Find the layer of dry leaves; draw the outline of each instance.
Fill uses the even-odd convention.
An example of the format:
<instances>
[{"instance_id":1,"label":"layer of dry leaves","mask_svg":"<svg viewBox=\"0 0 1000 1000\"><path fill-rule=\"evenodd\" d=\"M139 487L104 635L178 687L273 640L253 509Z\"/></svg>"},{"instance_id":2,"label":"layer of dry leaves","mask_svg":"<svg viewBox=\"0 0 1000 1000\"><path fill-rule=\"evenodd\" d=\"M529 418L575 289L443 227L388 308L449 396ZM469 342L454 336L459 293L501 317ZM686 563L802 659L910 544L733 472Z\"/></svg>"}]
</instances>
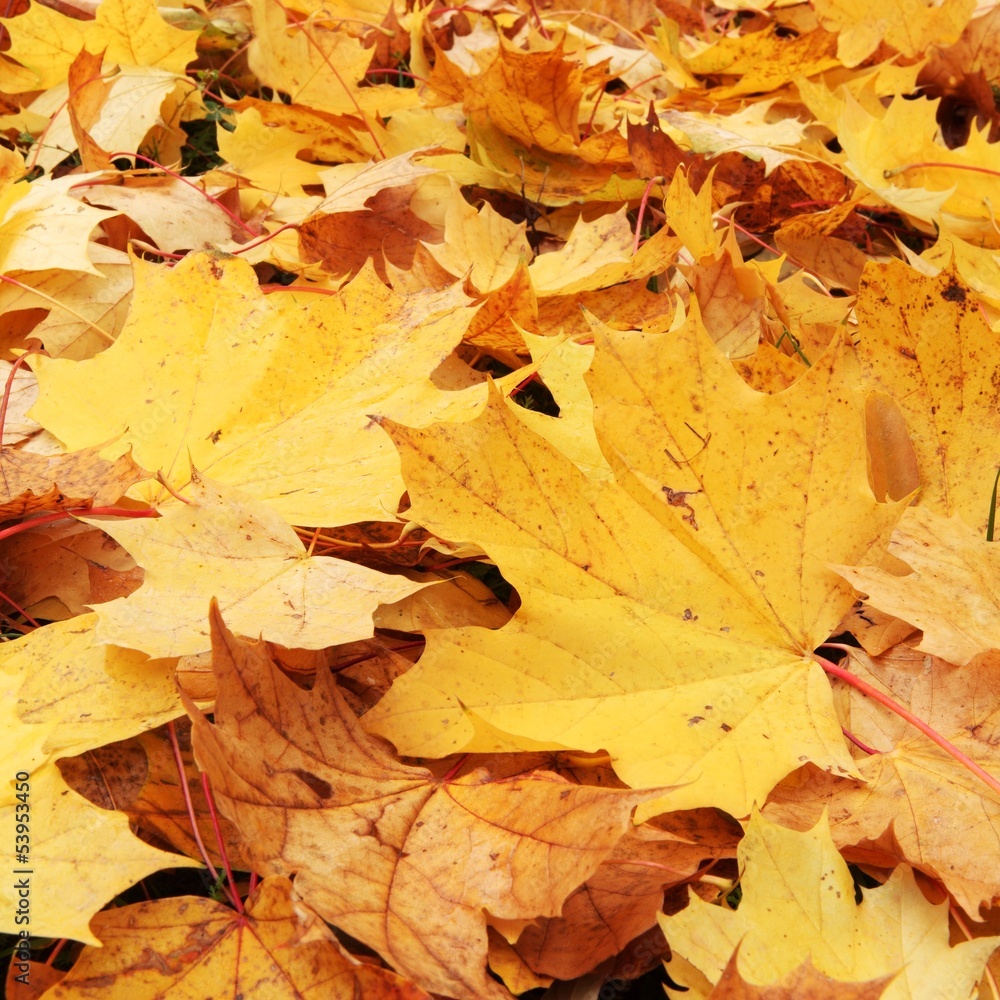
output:
<instances>
[{"instance_id":1,"label":"layer of dry leaves","mask_svg":"<svg viewBox=\"0 0 1000 1000\"><path fill-rule=\"evenodd\" d=\"M576 10L537 0L446 6L441 0L14 0L0 20L0 340L4 369L0 562L4 865L31 872L28 905L14 875L0 878L0 931L13 936L7 996L407 998L624 997L632 980L663 967L669 996L955 999L999 995L989 966L1000 921L1000 550L993 539L1000 443L1000 5L991 1L589 0ZM217 893L108 905L154 872L206 864Z\"/></svg>"}]
</instances>

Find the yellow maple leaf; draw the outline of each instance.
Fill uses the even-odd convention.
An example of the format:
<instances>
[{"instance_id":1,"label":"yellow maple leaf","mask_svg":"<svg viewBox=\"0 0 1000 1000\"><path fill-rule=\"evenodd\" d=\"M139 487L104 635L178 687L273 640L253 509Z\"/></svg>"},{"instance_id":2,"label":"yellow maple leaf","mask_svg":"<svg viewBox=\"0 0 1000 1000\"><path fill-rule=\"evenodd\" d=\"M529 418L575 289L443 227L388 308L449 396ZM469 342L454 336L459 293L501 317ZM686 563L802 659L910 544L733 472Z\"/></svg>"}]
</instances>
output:
<instances>
[{"instance_id":1,"label":"yellow maple leaf","mask_svg":"<svg viewBox=\"0 0 1000 1000\"><path fill-rule=\"evenodd\" d=\"M126 253L92 242L87 251L90 263L99 274L51 268L17 274L20 285L0 283L0 310L12 312L23 309L48 308L48 314L32 331L42 341L51 357L63 356L77 360L92 356L105 348L123 326L132 285L131 267Z\"/></svg>"},{"instance_id":2,"label":"yellow maple leaf","mask_svg":"<svg viewBox=\"0 0 1000 1000\"><path fill-rule=\"evenodd\" d=\"M757 93L768 93L779 89L799 77L809 77L833 68L840 62L836 56L836 36L825 31L815 30L793 37L781 36L773 26L766 29L739 36L725 36L685 60L686 69L699 75L720 74L737 78L731 85L713 88L713 99L717 100Z\"/></svg>"},{"instance_id":3,"label":"yellow maple leaf","mask_svg":"<svg viewBox=\"0 0 1000 1000\"><path fill-rule=\"evenodd\" d=\"M492 292L510 280L522 260L530 260L532 252L526 236L525 223L515 224L497 213L487 203L477 212L460 193L457 185L453 185L445 216L444 241L439 244L427 243L427 248L434 259L454 277L467 277L480 293Z\"/></svg>"},{"instance_id":4,"label":"yellow maple leaf","mask_svg":"<svg viewBox=\"0 0 1000 1000\"><path fill-rule=\"evenodd\" d=\"M29 913L31 936L65 937L95 945L101 943L88 924L93 916L118 894L153 872L169 867L200 867L199 862L149 846L132 834L125 814L96 806L68 788L53 763L16 780L28 790L24 792L9 779L0 801L0 819L10 831L15 829L18 804L28 803L30 811L30 849L23 864L0 887L0 932L17 935L24 925L16 922L17 913ZM28 798L14 799L19 792ZM20 892L27 887L27 897Z\"/></svg>"},{"instance_id":5,"label":"yellow maple leaf","mask_svg":"<svg viewBox=\"0 0 1000 1000\"><path fill-rule=\"evenodd\" d=\"M845 66L854 67L871 55L883 41L908 57L921 56L932 46L940 48L950 45L958 40L976 6L975 0L946 0L930 5L918 0L881 0L876 7L862 0L814 0L815 12L824 28L837 35L837 56Z\"/></svg>"},{"instance_id":6,"label":"yellow maple leaf","mask_svg":"<svg viewBox=\"0 0 1000 1000\"><path fill-rule=\"evenodd\" d=\"M96 11L95 21L86 29L86 46L92 51L104 51L105 60L127 66L157 68L182 75L188 65L197 58L198 32L173 27L164 19L155 0L102 0Z\"/></svg>"},{"instance_id":7,"label":"yellow maple leaf","mask_svg":"<svg viewBox=\"0 0 1000 1000\"><path fill-rule=\"evenodd\" d=\"M116 73L108 73L102 82L105 91L100 100L94 100L85 134L81 134L81 124L74 119L80 94L97 96L92 73L87 86L72 91L68 104L62 88L56 88L33 106L36 110L56 104L45 134L45 145L32 160L48 170L79 147L87 171L105 170L108 165L108 154L155 149L157 158L166 163L178 162L186 136L178 122L200 110L200 99L183 76L160 68L140 66L119 68ZM205 210L214 207L202 200ZM75 70L71 66L71 87Z\"/></svg>"},{"instance_id":8,"label":"yellow maple leaf","mask_svg":"<svg viewBox=\"0 0 1000 1000\"><path fill-rule=\"evenodd\" d=\"M720 238L715 231L712 207L712 174L705 180L696 196L688 181L686 170L679 169L673 174L664 203L664 212L670 226L696 261L707 255L714 255L720 247Z\"/></svg>"},{"instance_id":9,"label":"yellow maple leaf","mask_svg":"<svg viewBox=\"0 0 1000 1000\"><path fill-rule=\"evenodd\" d=\"M988 141L988 131L972 126L967 143L951 150L940 141L936 113L940 102L922 99L908 100L898 96L887 106L864 107L844 90L839 96L835 120L830 123L842 144L848 172L890 206L925 224L946 227L964 238L996 244L997 235L990 218L990 206L1000 202L1000 180L995 171L995 146Z\"/></svg>"},{"instance_id":10,"label":"yellow maple leaf","mask_svg":"<svg viewBox=\"0 0 1000 1000\"><path fill-rule=\"evenodd\" d=\"M17 60L34 73L35 77L32 86L36 89L48 89L66 80L70 65L84 46L86 37L86 23L69 17L41 4L32 4L28 11L16 18L0 19L10 38L9 56Z\"/></svg>"},{"instance_id":11,"label":"yellow maple leaf","mask_svg":"<svg viewBox=\"0 0 1000 1000\"><path fill-rule=\"evenodd\" d=\"M259 635L287 646L314 649L371 635L371 615L379 603L391 603L417 591L426 585L327 557L307 556L294 530L267 506L250 501L235 490L222 490L192 472L188 504L171 506L157 519L91 521L117 540L147 572L142 587L131 595L93 606L100 618L98 632L103 642L125 644L157 657L192 655L210 648L206 608L215 596L240 634Z\"/></svg>"},{"instance_id":12,"label":"yellow maple leaf","mask_svg":"<svg viewBox=\"0 0 1000 1000\"><path fill-rule=\"evenodd\" d=\"M627 219L627 207L623 207L614 212L603 215L589 223L582 218L577 221L563 246L558 250L538 255L528 267L534 289L539 296L564 295L604 287L639 278L647 278L664 270L673 263L681 242L662 229L634 252L634 235Z\"/></svg>"},{"instance_id":13,"label":"yellow maple leaf","mask_svg":"<svg viewBox=\"0 0 1000 1000\"><path fill-rule=\"evenodd\" d=\"M590 379L598 438L616 476L613 482L590 481L495 397L484 415L469 423L416 430L390 427L403 455L414 520L451 541L472 541L493 556L524 602L511 623L496 632L462 628L432 633L422 659L365 718L365 724L408 754L436 756L462 750L562 747L609 751L620 776L632 786L684 785L669 795L669 808L715 805L741 816L806 755L826 768L848 768L826 682L809 653L826 639L853 602L853 591L823 564L823 552L844 551L849 563L884 543L901 507L875 503L866 479L861 395L844 384L842 351L836 345L788 390L770 397L748 388L694 317L669 336L597 330L597 351Z\"/></svg>"},{"instance_id":14,"label":"yellow maple leaf","mask_svg":"<svg viewBox=\"0 0 1000 1000\"><path fill-rule=\"evenodd\" d=\"M45 762L80 753L166 723L183 712L173 680L175 661L150 660L137 651L104 644L95 637L96 614L87 614L65 622L56 622L0 647L0 669L11 684L12 701L5 702L5 729L21 746L18 758L28 771ZM38 757L23 744L29 740L38 745ZM90 710L79 711L84 703Z\"/></svg>"},{"instance_id":15,"label":"yellow maple leaf","mask_svg":"<svg viewBox=\"0 0 1000 1000\"><path fill-rule=\"evenodd\" d=\"M41 392L32 414L70 448L116 440L116 451L131 444L136 461L151 469L162 469L178 487L188 481L189 459L198 470L270 504L293 524L326 524L381 519L395 510L403 487L393 446L371 423L369 414L380 412L421 421L463 418L480 410L485 388L473 384L461 365L441 372L458 391L442 391L429 377L460 341L473 312L459 287L404 298L383 285L368 266L336 295L263 295L251 267L240 259L217 254L192 254L171 271L137 260L135 290L126 326L113 346L95 358L80 362L40 359L36 366Z\"/></svg>"},{"instance_id":16,"label":"yellow maple leaf","mask_svg":"<svg viewBox=\"0 0 1000 1000\"><path fill-rule=\"evenodd\" d=\"M31 183L20 181L0 187L0 274L15 271L39 271L54 268L100 274L88 258L89 236L99 223L114 216L115 212L91 207L68 193L79 178L70 176L54 180L43 177Z\"/></svg>"},{"instance_id":17,"label":"yellow maple leaf","mask_svg":"<svg viewBox=\"0 0 1000 1000\"><path fill-rule=\"evenodd\" d=\"M319 168L303 159L298 158L297 154L311 147L311 138L279 125L265 125L259 111L250 108L236 115L235 130L231 131L219 126L217 132L219 154L228 162L225 168L245 177L257 187L283 195L303 196L302 185L319 185Z\"/></svg>"},{"instance_id":18,"label":"yellow maple leaf","mask_svg":"<svg viewBox=\"0 0 1000 1000\"><path fill-rule=\"evenodd\" d=\"M994 310L1000 307L1000 258L993 249L964 240L943 228L936 243L922 252L918 261L910 261L917 269L934 273L947 270L953 263L962 279L984 304L992 306Z\"/></svg>"},{"instance_id":19,"label":"yellow maple leaf","mask_svg":"<svg viewBox=\"0 0 1000 1000\"><path fill-rule=\"evenodd\" d=\"M104 52L106 61L132 67L157 67L180 75L196 57L197 32L174 28L160 14L155 0L105 0L97 8L95 20L88 23L34 3L27 12L15 18L4 18L0 21L10 34L11 46L8 54L35 73L37 81L33 89L48 89L66 80L70 66L82 49L87 48L92 52Z\"/></svg>"},{"instance_id":20,"label":"yellow maple leaf","mask_svg":"<svg viewBox=\"0 0 1000 1000\"><path fill-rule=\"evenodd\" d=\"M387 115L418 103L417 91L383 85L360 87L372 59L372 50L364 45L364 32L357 31L357 26L324 17L325 11L318 11L306 21L286 23L286 8L269 0L250 0L255 35L247 53L250 67L263 84L290 95L293 102L306 104L321 111L344 113L378 112Z\"/></svg>"},{"instance_id":21,"label":"yellow maple leaf","mask_svg":"<svg viewBox=\"0 0 1000 1000\"><path fill-rule=\"evenodd\" d=\"M971 993L987 959L1000 942L1000 937L986 937L949 947L947 903L931 904L922 894L909 867L900 864L884 886L865 891L863 901L856 906L851 873L835 847L825 814L813 829L802 834L776 826L755 812L739 847L741 903L735 912L692 896L683 912L659 918L673 952L712 983L718 982L738 946L740 975L752 983L772 983L785 977L809 956L816 970L838 980L856 982L895 976L880 995L885 1000L923 1000ZM679 962L666 965L672 978L682 983L690 981ZM695 990L681 995L706 998L709 991L697 988L698 976L690 977Z\"/></svg>"}]
</instances>

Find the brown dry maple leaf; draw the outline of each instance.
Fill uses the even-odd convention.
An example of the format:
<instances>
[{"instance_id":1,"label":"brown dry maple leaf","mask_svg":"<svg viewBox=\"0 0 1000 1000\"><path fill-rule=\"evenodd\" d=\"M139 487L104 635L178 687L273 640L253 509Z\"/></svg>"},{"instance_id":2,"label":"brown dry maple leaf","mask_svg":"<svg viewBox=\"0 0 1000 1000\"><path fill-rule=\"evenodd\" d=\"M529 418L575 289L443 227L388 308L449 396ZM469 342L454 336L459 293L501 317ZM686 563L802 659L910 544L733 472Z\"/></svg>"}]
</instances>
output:
<instances>
[{"instance_id":1,"label":"brown dry maple leaf","mask_svg":"<svg viewBox=\"0 0 1000 1000\"><path fill-rule=\"evenodd\" d=\"M111 463L100 457L98 448L94 447L66 454L49 456L10 449L0 450L0 520L48 511L60 511L109 505L121 498L131 485L151 477L131 458L131 449Z\"/></svg>"},{"instance_id":2,"label":"brown dry maple leaf","mask_svg":"<svg viewBox=\"0 0 1000 1000\"><path fill-rule=\"evenodd\" d=\"M852 690L844 724L872 753L857 752L861 781L828 778L807 767L776 786L764 813L776 821L798 828L815 822L823 809L828 810L835 843L852 859L886 867L903 860L942 881L961 906L971 915L1000 895L997 842L1000 837L1000 795L927 736L871 698ZM996 772L996 747L1000 737L1000 653L983 654L961 669L902 645L872 660L859 650L851 655L851 671L927 723L979 767Z\"/></svg>"},{"instance_id":3,"label":"brown dry maple leaf","mask_svg":"<svg viewBox=\"0 0 1000 1000\"><path fill-rule=\"evenodd\" d=\"M253 870L269 875L296 873L296 889L323 917L373 948L401 972L431 991L457 997L501 999L509 995L486 974L486 913L508 920L557 915L566 896L592 873L628 828L630 813L642 794L574 785L547 770L493 781L487 767L456 780L438 779L427 769L399 762L380 741L365 733L327 672L319 671L313 691L303 691L279 671L261 644L233 637L212 607L213 661L219 688L214 726L191 706L196 761L210 777L219 806L240 829Z\"/></svg>"}]
</instances>

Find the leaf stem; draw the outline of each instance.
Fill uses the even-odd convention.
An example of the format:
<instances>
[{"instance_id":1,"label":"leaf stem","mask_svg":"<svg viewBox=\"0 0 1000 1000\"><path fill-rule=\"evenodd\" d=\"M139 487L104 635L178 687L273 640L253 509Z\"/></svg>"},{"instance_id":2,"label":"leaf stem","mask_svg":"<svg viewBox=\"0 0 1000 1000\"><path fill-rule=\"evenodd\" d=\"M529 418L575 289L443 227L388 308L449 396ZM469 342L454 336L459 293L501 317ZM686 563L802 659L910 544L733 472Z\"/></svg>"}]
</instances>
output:
<instances>
[{"instance_id":1,"label":"leaf stem","mask_svg":"<svg viewBox=\"0 0 1000 1000\"><path fill-rule=\"evenodd\" d=\"M0 597L36 628L41 627L40 623L36 620L23 608L7 594L0 590Z\"/></svg>"},{"instance_id":2,"label":"leaf stem","mask_svg":"<svg viewBox=\"0 0 1000 1000\"><path fill-rule=\"evenodd\" d=\"M536 19L539 31L543 39L547 41L551 40L551 35L546 28L542 20L541 14L537 5L536 0L529 0L530 7Z\"/></svg>"},{"instance_id":3,"label":"leaf stem","mask_svg":"<svg viewBox=\"0 0 1000 1000\"><path fill-rule=\"evenodd\" d=\"M994 483L991 498L986 537L988 541L993 542L995 535L995 524L997 507L998 487L1000 484L1000 469L998 469ZM0 418L0 429L3 425L2 418Z\"/></svg>"},{"instance_id":4,"label":"leaf stem","mask_svg":"<svg viewBox=\"0 0 1000 1000\"><path fill-rule=\"evenodd\" d=\"M875 755L881 752L864 743L851 733L850 731L843 727L841 727L843 735L852 743L868 755Z\"/></svg>"},{"instance_id":5,"label":"leaf stem","mask_svg":"<svg viewBox=\"0 0 1000 1000\"><path fill-rule=\"evenodd\" d=\"M884 179L888 179L910 170L924 168L939 168L961 170L986 174L992 176L1000 176L1000 171L990 168L982 167L970 164L950 163L939 161L918 161L895 168L882 171Z\"/></svg>"},{"instance_id":6,"label":"leaf stem","mask_svg":"<svg viewBox=\"0 0 1000 1000\"><path fill-rule=\"evenodd\" d=\"M210 814L213 830L215 834L219 851L227 877L230 897L238 913L244 914L244 907L237 888L221 829L208 774L202 771L201 776L203 788Z\"/></svg>"},{"instance_id":7,"label":"leaf stem","mask_svg":"<svg viewBox=\"0 0 1000 1000\"><path fill-rule=\"evenodd\" d=\"M172 487L166 479L162 470L157 470L156 479L167 491L174 498L187 505L191 504L191 501L183 496Z\"/></svg>"},{"instance_id":8,"label":"leaf stem","mask_svg":"<svg viewBox=\"0 0 1000 1000\"><path fill-rule=\"evenodd\" d=\"M68 942L69 938L61 938L55 944L45 962L46 965L51 967L55 959L59 954Z\"/></svg>"},{"instance_id":9,"label":"leaf stem","mask_svg":"<svg viewBox=\"0 0 1000 1000\"><path fill-rule=\"evenodd\" d=\"M135 509L111 507L94 507L88 508L82 507L63 511L58 511L45 515L27 520L0 531L0 540L44 524L51 523L58 520L88 516L103 515L127 517L160 517L159 511L152 509Z\"/></svg>"},{"instance_id":10,"label":"leaf stem","mask_svg":"<svg viewBox=\"0 0 1000 1000\"><path fill-rule=\"evenodd\" d=\"M219 876L210 858L200 833L187 779L174 721L167 722L167 730L172 748L179 779L180 786L187 810L194 838L201 854L208 871L213 880L218 881Z\"/></svg>"},{"instance_id":11,"label":"leaf stem","mask_svg":"<svg viewBox=\"0 0 1000 1000\"><path fill-rule=\"evenodd\" d=\"M646 207L652 188L657 184L664 184L666 179L660 176L656 176L649 180L643 193L638 210L633 248L633 255L637 254L639 249L641 236L642 222Z\"/></svg>"},{"instance_id":12,"label":"leaf stem","mask_svg":"<svg viewBox=\"0 0 1000 1000\"><path fill-rule=\"evenodd\" d=\"M254 242L242 245L237 248L233 251L234 255L259 247L270 240L275 236L284 231L297 229L296 224L287 224L258 239ZM289 290L302 290L302 287L296 288L296 286L280 286ZM312 289L308 288L304 290L318 291L320 289ZM329 290L323 290L335 295L337 292L329 292Z\"/></svg>"},{"instance_id":13,"label":"leaf stem","mask_svg":"<svg viewBox=\"0 0 1000 1000\"><path fill-rule=\"evenodd\" d=\"M444 776L439 780L442 782L450 781L461 769L468 760L471 754L465 754L460 757Z\"/></svg>"}]
</instances>

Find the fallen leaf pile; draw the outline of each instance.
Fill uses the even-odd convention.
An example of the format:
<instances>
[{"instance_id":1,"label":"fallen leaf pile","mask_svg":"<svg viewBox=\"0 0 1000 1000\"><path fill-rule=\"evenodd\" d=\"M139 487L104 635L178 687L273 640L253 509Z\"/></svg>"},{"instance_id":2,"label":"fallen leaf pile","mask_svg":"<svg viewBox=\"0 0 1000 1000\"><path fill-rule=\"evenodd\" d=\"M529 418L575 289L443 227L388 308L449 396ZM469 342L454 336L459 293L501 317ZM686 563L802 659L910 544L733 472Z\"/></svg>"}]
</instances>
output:
<instances>
[{"instance_id":1,"label":"fallen leaf pile","mask_svg":"<svg viewBox=\"0 0 1000 1000\"><path fill-rule=\"evenodd\" d=\"M1000 995L1000 546L996 521L1000 451L1000 5L992 2L592 0L570 11L544 0L497 0L456 7L434 0L14 0L0 19L0 340L5 390L0 411L0 677L5 735L0 803L6 871L0 890L9 997L423 998L798 997L940 1000Z\"/></svg>"}]
</instances>

